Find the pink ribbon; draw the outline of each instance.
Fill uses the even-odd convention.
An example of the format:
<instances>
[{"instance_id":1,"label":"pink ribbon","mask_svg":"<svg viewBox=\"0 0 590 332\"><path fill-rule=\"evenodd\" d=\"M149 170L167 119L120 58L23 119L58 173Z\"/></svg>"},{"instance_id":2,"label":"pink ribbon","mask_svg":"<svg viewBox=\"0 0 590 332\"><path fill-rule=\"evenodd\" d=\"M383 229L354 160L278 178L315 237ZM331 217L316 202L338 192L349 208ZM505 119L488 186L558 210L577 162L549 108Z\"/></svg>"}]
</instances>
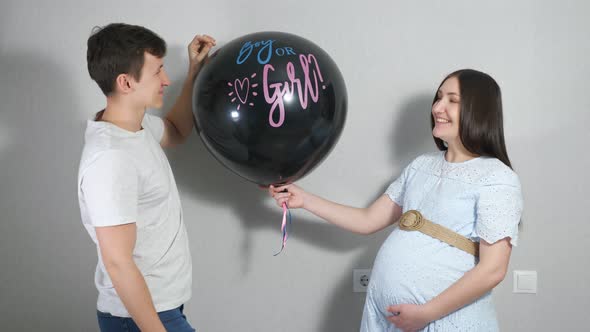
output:
<instances>
[{"instance_id":1,"label":"pink ribbon","mask_svg":"<svg viewBox=\"0 0 590 332\"><path fill-rule=\"evenodd\" d=\"M281 227L282 237L282 245L280 251L273 255L276 256L282 252L286 245L286 244L288 237L288 230L286 229L290 228L291 224L291 214L286 203L283 203L282 208L283 206L283 215Z\"/></svg>"}]
</instances>

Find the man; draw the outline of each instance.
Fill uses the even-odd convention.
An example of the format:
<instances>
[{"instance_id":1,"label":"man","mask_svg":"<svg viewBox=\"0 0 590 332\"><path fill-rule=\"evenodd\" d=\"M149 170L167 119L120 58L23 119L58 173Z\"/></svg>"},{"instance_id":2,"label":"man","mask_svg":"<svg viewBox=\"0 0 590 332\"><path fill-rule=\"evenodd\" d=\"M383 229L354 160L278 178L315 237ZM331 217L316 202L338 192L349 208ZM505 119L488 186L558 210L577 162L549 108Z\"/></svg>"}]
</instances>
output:
<instances>
[{"instance_id":1,"label":"man","mask_svg":"<svg viewBox=\"0 0 590 332\"><path fill-rule=\"evenodd\" d=\"M143 27L124 24L110 24L93 32L88 41L87 59L89 74L106 96L106 108L97 114L94 120L88 121L78 179L78 194L83 224L98 248L98 262L95 275L95 283L98 290L97 313L101 331L137 330L146 331L194 331L182 313L183 305L191 296L192 269L189 246L178 192L171 168L162 148L183 143L192 132L191 92L194 80L215 42L212 37L197 35L188 46L189 60L188 74L179 97L170 111L162 118L146 114L146 108L160 108L163 103L163 90L170 82L162 63L167 45L158 35Z\"/></svg>"}]
</instances>

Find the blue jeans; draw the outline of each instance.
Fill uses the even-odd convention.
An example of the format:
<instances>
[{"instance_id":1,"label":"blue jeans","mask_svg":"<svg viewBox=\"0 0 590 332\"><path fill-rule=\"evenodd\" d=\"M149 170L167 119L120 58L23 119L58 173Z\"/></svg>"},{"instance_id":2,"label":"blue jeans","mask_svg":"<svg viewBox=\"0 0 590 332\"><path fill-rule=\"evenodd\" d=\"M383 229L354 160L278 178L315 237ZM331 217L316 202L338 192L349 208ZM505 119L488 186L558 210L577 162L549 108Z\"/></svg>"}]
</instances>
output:
<instances>
[{"instance_id":1,"label":"blue jeans","mask_svg":"<svg viewBox=\"0 0 590 332\"><path fill-rule=\"evenodd\" d=\"M133 318L112 316L111 314L97 311L98 322L101 332L140 332L140 330L133 320ZM195 332L195 330L188 322L185 315L183 313L183 304L181 306L175 309L159 312L158 314L164 326L168 332Z\"/></svg>"}]
</instances>

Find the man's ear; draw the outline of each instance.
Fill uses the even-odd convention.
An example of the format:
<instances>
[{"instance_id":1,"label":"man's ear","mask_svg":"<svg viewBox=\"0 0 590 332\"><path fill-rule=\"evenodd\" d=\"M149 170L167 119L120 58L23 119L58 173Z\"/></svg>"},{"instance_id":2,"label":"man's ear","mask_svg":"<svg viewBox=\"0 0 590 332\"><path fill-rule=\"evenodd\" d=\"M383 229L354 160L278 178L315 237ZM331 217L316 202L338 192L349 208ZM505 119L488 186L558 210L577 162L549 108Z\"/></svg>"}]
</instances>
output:
<instances>
[{"instance_id":1,"label":"man's ear","mask_svg":"<svg viewBox=\"0 0 590 332\"><path fill-rule=\"evenodd\" d=\"M117 76L116 81L116 90L117 90L122 93L125 94L129 93L133 91L131 77L127 74L121 74Z\"/></svg>"}]
</instances>

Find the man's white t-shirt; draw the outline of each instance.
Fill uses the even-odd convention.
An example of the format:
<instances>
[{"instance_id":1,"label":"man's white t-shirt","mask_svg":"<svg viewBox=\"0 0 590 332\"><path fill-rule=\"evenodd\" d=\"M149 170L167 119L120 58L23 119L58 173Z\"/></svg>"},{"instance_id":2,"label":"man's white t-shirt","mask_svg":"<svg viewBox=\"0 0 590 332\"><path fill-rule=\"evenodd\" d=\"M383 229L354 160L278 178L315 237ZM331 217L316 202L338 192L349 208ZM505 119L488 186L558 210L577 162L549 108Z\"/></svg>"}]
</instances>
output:
<instances>
[{"instance_id":1,"label":"man's white t-shirt","mask_svg":"<svg viewBox=\"0 0 590 332\"><path fill-rule=\"evenodd\" d=\"M163 120L153 115L145 114L142 124L143 129L137 132L130 132L105 121L88 121L78 178L78 195L82 221L90 236L97 246L98 260L95 276L95 283L99 293L97 304L97 310L125 318L130 316L118 295L103 264L94 227L100 227L136 223L137 234L133 257L147 284L157 312L175 308L186 302L191 297L192 267L186 229L184 224L179 196L174 177L167 158L160 145L164 130Z\"/></svg>"}]
</instances>

